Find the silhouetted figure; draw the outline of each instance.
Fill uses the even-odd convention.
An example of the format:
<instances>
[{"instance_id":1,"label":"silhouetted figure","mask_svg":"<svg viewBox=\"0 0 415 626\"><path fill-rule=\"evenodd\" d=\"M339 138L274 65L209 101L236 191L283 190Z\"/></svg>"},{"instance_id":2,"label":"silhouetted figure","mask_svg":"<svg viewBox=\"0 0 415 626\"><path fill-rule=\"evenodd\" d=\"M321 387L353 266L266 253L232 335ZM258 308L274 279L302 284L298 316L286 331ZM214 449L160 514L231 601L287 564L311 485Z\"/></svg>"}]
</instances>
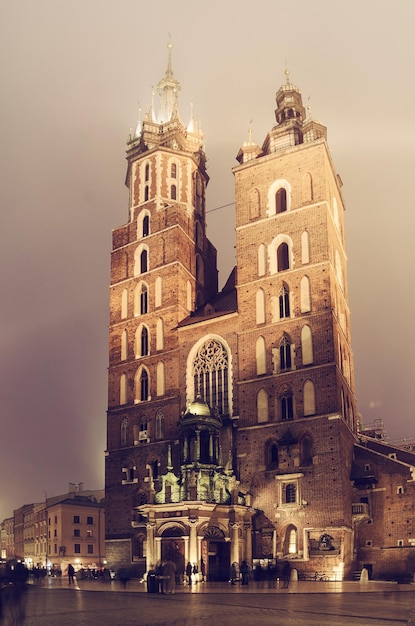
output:
<instances>
[{"instance_id":1,"label":"silhouetted figure","mask_svg":"<svg viewBox=\"0 0 415 626\"><path fill-rule=\"evenodd\" d=\"M230 581L232 585L235 585L238 574L237 568L237 564L238 563L234 562L231 564L230 571Z\"/></svg>"},{"instance_id":2,"label":"silhouetted figure","mask_svg":"<svg viewBox=\"0 0 415 626\"><path fill-rule=\"evenodd\" d=\"M68 583L70 584L74 583L74 578L75 572L74 568L72 564L69 564L68 567L67 571L68 577Z\"/></svg>"},{"instance_id":3,"label":"silhouetted figure","mask_svg":"<svg viewBox=\"0 0 415 626\"><path fill-rule=\"evenodd\" d=\"M248 585L249 583L249 566L245 560L241 562L241 565L240 570L242 578L242 585Z\"/></svg>"},{"instance_id":4,"label":"silhouetted figure","mask_svg":"<svg viewBox=\"0 0 415 626\"><path fill-rule=\"evenodd\" d=\"M189 587L192 583L192 566L190 562L188 562L186 566L186 574L187 580Z\"/></svg>"},{"instance_id":5,"label":"silhouetted figure","mask_svg":"<svg viewBox=\"0 0 415 626\"><path fill-rule=\"evenodd\" d=\"M175 592L176 580L175 582L176 571L177 569L175 563L172 561L164 561L162 567L163 593L168 594L174 594Z\"/></svg>"},{"instance_id":6,"label":"silhouetted figure","mask_svg":"<svg viewBox=\"0 0 415 626\"><path fill-rule=\"evenodd\" d=\"M286 588L290 587L289 586L290 579L291 573L291 566L289 562L290 561L285 561L283 567L282 572L283 586Z\"/></svg>"},{"instance_id":7,"label":"silhouetted figure","mask_svg":"<svg viewBox=\"0 0 415 626\"><path fill-rule=\"evenodd\" d=\"M201 573L202 583L206 582L205 581L205 575L206 571L205 568L205 564L203 558L201 560Z\"/></svg>"}]
</instances>

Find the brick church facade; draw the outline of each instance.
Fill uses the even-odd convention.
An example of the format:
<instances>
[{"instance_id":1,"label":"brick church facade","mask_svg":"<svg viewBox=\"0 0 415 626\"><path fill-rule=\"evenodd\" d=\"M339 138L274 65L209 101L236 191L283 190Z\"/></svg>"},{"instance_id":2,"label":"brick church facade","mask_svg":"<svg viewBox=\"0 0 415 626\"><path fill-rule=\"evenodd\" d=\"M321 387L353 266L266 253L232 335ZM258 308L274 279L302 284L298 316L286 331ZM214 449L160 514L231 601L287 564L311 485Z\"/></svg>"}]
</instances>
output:
<instances>
[{"instance_id":1,"label":"brick church facade","mask_svg":"<svg viewBox=\"0 0 415 626\"><path fill-rule=\"evenodd\" d=\"M291 83L289 73L276 94L275 123L260 147L250 139L240 148L235 168L236 267L219 293L216 251L206 234L206 190L208 179L202 133L192 119L186 127L180 120L178 105L180 85L172 73L170 46L167 71L158 85L159 109L151 108L131 136L127 146L129 221L113 231L110 298L109 380L106 465L106 557L111 567L130 566L140 574L164 559L172 559L181 573L188 561L205 569L208 580L228 580L230 563L246 560L251 566L274 567L278 560L288 559L301 574L323 570L330 578L339 580L366 566L372 576L386 575L393 570L412 571L412 539L415 454L360 432L355 394L341 181L335 170L326 139L326 129L306 112L299 89Z\"/></svg>"}]
</instances>

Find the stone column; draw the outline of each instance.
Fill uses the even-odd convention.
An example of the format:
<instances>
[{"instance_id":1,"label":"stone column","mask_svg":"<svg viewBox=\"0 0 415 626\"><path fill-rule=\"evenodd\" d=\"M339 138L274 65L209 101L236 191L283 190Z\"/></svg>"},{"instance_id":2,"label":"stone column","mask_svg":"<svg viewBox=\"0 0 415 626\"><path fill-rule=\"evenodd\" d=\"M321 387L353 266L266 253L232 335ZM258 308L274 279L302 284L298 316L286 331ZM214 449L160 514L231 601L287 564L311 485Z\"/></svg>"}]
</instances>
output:
<instances>
[{"instance_id":1,"label":"stone column","mask_svg":"<svg viewBox=\"0 0 415 626\"><path fill-rule=\"evenodd\" d=\"M248 564L252 567L252 523L250 522L246 522L245 524L244 522L245 544L245 552L244 557Z\"/></svg>"},{"instance_id":2,"label":"stone column","mask_svg":"<svg viewBox=\"0 0 415 626\"><path fill-rule=\"evenodd\" d=\"M230 522L229 527L230 525L231 543L231 552L230 556L231 560L231 563L235 562L240 563L239 546L239 530L240 524L237 522Z\"/></svg>"},{"instance_id":3,"label":"stone column","mask_svg":"<svg viewBox=\"0 0 415 626\"><path fill-rule=\"evenodd\" d=\"M157 524L153 521L149 521L146 523L147 537L146 569L147 571L151 568L154 567L157 561L157 557L154 536L154 531Z\"/></svg>"},{"instance_id":4,"label":"stone column","mask_svg":"<svg viewBox=\"0 0 415 626\"><path fill-rule=\"evenodd\" d=\"M198 562L198 552L197 529L197 518L189 518L189 535L190 533L189 542L189 561L193 564Z\"/></svg>"}]
</instances>

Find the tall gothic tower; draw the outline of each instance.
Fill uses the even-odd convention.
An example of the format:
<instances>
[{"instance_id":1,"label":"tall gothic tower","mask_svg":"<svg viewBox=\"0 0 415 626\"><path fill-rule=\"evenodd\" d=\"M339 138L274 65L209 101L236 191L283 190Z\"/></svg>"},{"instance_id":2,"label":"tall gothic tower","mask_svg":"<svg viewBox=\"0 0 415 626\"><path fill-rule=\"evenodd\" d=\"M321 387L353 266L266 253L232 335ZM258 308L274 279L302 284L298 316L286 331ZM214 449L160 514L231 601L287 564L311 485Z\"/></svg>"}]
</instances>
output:
<instances>
[{"instance_id":1,"label":"tall gothic tower","mask_svg":"<svg viewBox=\"0 0 415 626\"><path fill-rule=\"evenodd\" d=\"M127 144L129 220L113 232L110 301L110 348L107 451L106 456L106 545L109 564L134 566L142 573L161 559L173 559L181 572L186 561L205 566L209 580L227 580L230 562L275 565L278 558L291 558L301 570L329 569L318 560L330 558L330 572L339 577L350 571L354 559L351 472L357 429L348 302L343 199L326 140L326 128L306 114L300 92L289 80L276 92L276 122L260 147L250 138L239 151L234 171L236 202L236 266L221 293L217 292L216 251L206 236L205 193L208 181L202 134L192 119L186 128L178 115L179 82L173 77L170 45L166 75L158 84L159 108L151 107Z\"/></svg>"}]
</instances>

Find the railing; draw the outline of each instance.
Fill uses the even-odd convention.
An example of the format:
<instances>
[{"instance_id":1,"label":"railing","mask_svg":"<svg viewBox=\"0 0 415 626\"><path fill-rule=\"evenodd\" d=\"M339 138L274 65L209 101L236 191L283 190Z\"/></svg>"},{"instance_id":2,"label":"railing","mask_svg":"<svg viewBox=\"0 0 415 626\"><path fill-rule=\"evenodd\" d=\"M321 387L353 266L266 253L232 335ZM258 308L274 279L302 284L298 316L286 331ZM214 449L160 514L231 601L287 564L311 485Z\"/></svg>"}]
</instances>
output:
<instances>
[{"instance_id":1,"label":"railing","mask_svg":"<svg viewBox=\"0 0 415 626\"><path fill-rule=\"evenodd\" d=\"M368 503L352 503L352 515L355 516L365 516L369 517L369 507Z\"/></svg>"}]
</instances>

